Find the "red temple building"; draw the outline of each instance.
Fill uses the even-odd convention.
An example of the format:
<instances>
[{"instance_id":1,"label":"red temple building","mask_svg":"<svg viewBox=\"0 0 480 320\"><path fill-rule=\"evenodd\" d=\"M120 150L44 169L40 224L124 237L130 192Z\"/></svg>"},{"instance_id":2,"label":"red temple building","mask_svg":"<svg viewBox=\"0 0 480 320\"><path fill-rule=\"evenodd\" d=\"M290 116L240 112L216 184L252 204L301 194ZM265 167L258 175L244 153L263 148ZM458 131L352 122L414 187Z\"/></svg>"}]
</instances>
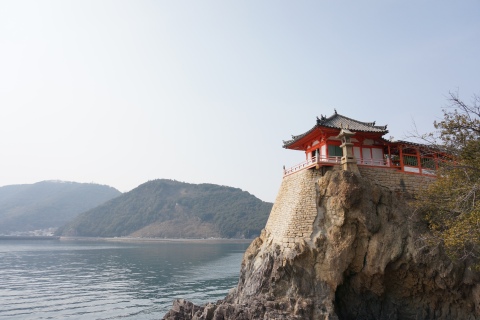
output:
<instances>
[{"instance_id":1,"label":"red temple building","mask_svg":"<svg viewBox=\"0 0 480 320\"><path fill-rule=\"evenodd\" d=\"M318 118L314 127L302 134L293 136L291 140L285 141L283 147L288 149L305 151L305 161L291 168L284 170L284 175L288 175L300 170L310 168L330 167L350 162L357 166L373 166L396 170L409 174L426 175L434 175L438 166L448 158L446 154L426 145L405 141L390 141L382 137L388 133L387 126L379 126L372 122L363 122L352 119L339 114L335 111L331 117L322 116Z\"/></svg>"}]
</instances>

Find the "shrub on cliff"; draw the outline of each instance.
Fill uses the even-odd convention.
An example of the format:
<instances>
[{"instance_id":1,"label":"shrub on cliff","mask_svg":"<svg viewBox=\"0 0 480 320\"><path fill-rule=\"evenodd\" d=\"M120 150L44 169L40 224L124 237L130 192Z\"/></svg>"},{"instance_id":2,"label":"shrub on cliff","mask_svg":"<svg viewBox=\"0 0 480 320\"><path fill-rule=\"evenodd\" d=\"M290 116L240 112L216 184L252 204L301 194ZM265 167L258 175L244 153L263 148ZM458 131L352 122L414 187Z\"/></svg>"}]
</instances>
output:
<instances>
[{"instance_id":1,"label":"shrub on cliff","mask_svg":"<svg viewBox=\"0 0 480 320\"><path fill-rule=\"evenodd\" d=\"M450 93L451 106L443 111L443 120L434 123L437 132L424 136L424 138L440 146L453 156L453 161L441 168L437 175L437 180L426 189L419 197L419 208L425 215L433 232L435 240L444 244L450 256L456 259L478 258L480 254L480 154L480 96L474 96L473 103L469 105L463 102L456 93Z\"/></svg>"}]
</instances>

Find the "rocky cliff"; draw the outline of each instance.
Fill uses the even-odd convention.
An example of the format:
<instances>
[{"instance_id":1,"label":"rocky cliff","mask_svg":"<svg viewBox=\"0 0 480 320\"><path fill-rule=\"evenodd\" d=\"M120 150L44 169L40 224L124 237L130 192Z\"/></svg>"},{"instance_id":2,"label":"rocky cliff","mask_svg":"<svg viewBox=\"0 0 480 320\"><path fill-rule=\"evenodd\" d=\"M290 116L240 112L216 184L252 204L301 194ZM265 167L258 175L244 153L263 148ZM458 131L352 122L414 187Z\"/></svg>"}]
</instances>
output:
<instances>
[{"instance_id":1,"label":"rocky cliff","mask_svg":"<svg viewBox=\"0 0 480 320\"><path fill-rule=\"evenodd\" d=\"M322 176L317 176L307 173L297 176L303 183L284 181L280 192L266 227L261 236L255 239L245 253L241 268L239 283L224 300L200 307L183 300L176 300L172 309L163 319L192 319L196 320L245 319L480 319L480 275L473 271L468 261L453 264L439 247L429 247L422 239L429 229L413 211L402 193L381 187L369 180L345 171L331 171ZM290 227L280 226L283 236L272 220L272 215L279 216L277 202L285 203L285 193L298 197L309 183L315 195L302 210L316 208L314 220L304 216L303 222L293 219L301 207L294 206L280 216L289 221ZM304 231L293 239L284 236L295 222Z\"/></svg>"}]
</instances>

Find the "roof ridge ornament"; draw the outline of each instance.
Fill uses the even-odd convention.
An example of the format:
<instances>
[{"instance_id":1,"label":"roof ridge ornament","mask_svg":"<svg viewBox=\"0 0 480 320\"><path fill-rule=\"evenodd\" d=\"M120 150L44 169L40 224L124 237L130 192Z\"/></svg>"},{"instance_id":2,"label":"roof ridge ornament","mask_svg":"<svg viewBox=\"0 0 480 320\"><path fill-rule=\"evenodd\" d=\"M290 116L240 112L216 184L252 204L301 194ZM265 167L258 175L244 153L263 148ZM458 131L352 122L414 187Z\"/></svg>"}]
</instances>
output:
<instances>
[{"instance_id":1,"label":"roof ridge ornament","mask_svg":"<svg viewBox=\"0 0 480 320\"><path fill-rule=\"evenodd\" d=\"M320 119L317 115L316 118L317 125L321 124L321 123L327 119L327 117L325 115L321 114L320 117Z\"/></svg>"}]
</instances>

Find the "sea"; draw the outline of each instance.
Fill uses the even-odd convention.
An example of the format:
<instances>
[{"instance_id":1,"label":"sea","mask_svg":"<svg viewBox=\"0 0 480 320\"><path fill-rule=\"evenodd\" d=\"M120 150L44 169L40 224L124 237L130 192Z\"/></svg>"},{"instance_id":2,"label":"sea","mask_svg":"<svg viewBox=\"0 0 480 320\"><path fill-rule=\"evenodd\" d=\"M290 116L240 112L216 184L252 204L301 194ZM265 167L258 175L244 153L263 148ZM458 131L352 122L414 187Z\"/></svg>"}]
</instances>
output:
<instances>
[{"instance_id":1,"label":"sea","mask_svg":"<svg viewBox=\"0 0 480 320\"><path fill-rule=\"evenodd\" d=\"M184 298L198 304L216 301L225 297L229 290L237 285L242 257L249 243L244 241L240 242L206 241L137 241L33 240L0 240L0 319L103 319L160 319L171 308L173 299Z\"/></svg>"}]
</instances>

